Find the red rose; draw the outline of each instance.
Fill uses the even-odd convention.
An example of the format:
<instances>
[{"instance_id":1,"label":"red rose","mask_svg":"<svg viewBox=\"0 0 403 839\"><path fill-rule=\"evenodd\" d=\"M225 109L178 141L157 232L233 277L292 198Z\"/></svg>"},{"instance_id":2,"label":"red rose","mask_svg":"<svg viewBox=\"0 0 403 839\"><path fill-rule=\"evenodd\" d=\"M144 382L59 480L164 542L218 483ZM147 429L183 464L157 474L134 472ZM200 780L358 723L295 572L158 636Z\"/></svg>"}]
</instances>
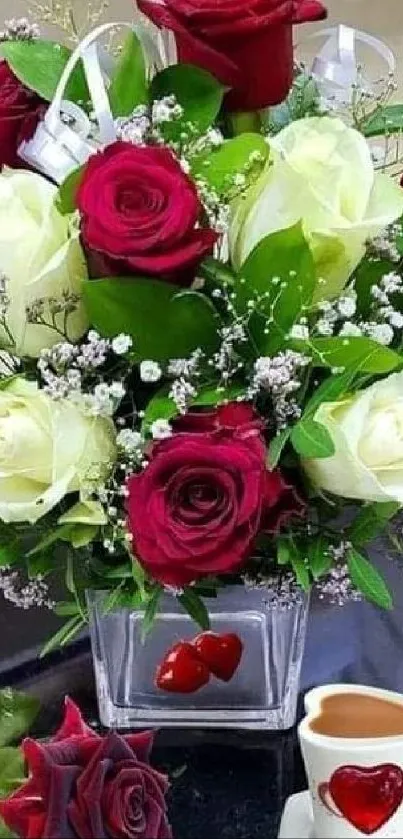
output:
<instances>
[{"instance_id":1,"label":"red rose","mask_svg":"<svg viewBox=\"0 0 403 839\"><path fill-rule=\"evenodd\" d=\"M320 0L163 0L138 0L138 7L158 26L172 30L175 34L180 62L193 64L209 71L224 84L232 88L226 103L228 110L237 111L254 111L279 103L286 97L292 84L293 62L292 24L326 17L326 12Z\"/></svg>"},{"instance_id":2,"label":"red rose","mask_svg":"<svg viewBox=\"0 0 403 839\"><path fill-rule=\"evenodd\" d=\"M189 279L200 261L213 249L217 234L211 230L198 227L202 209L195 186L185 173L171 151L166 148L139 147L123 142L117 142L90 159L77 193L77 204L82 216L82 237L87 248L101 255L105 270L105 262L113 274L147 274L180 282L185 276Z\"/></svg>"},{"instance_id":3,"label":"red rose","mask_svg":"<svg viewBox=\"0 0 403 839\"><path fill-rule=\"evenodd\" d=\"M5 61L0 62L0 166L21 167L23 163L16 153L22 141L30 139L34 133L39 120L45 109L46 104L38 95L27 88L18 80Z\"/></svg>"},{"instance_id":4,"label":"red rose","mask_svg":"<svg viewBox=\"0 0 403 839\"><path fill-rule=\"evenodd\" d=\"M150 462L143 472L129 478L127 506L129 529L133 536L133 549L140 562L153 578L163 583L181 586L209 574L221 574L236 571L249 556L259 529L275 532L294 513L300 514L303 506L294 489L287 484L279 471L268 472L265 464L267 453L261 433L261 426L251 407L234 403L211 413L190 414L180 419L172 437L154 445Z\"/></svg>"},{"instance_id":5,"label":"red rose","mask_svg":"<svg viewBox=\"0 0 403 839\"><path fill-rule=\"evenodd\" d=\"M64 724L56 736L48 743L42 743L29 739L25 740L22 746L29 770L29 780L7 799L0 802L0 814L12 832L25 839L66 839L151 839L171 839L172 833L167 819L165 797L168 787L167 779L151 767L148 761L153 739L151 732L123 736L113 733L102 738L85 725L78 708L67 698Z\"/></svg>"}]
</instances>

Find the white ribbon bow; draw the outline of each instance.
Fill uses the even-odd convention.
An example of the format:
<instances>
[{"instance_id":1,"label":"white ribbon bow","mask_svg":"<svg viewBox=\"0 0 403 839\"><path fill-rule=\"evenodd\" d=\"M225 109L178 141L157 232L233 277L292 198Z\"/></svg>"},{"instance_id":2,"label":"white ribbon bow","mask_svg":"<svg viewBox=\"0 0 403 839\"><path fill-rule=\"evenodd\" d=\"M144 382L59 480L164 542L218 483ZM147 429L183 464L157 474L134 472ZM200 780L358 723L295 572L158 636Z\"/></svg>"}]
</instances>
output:
<instances>
[{"instance_id":1,"label":"white ribbon bow","mask_svg":"<svg viewBox=\"0 0 403 839\"><path fill-rule=\"evenodd\" d=\"M172 59L172 43L163 32L154 40L144 26L131 24L124 22L103 24L86 36L69 58L58 84L54 98L31 140L22 143L18 152L20 157L33 168L47 176L59 184L75 169L86 162L93 153L118 139L107 93L105 73L102 68L110 57L99 50L98 42L100 37L114 29L121 27L132 29L138 36L144 49L149 68L160 70L168 65ZM83 109L77 104L64 99L66 87L75 68L81 58L91 99L91 109L94 115L95 128ZM72 125L68 124L70 117Z\"/></svg>"},{"instance_id":2,"label":"white ribbon bow","mask_svg":"<svg viewBox=\"0 0 403 839\"><path fill-rule=\"evenodd\" d=\"M359 81L359 64L356 53L357 42L365 44L374 50L384 61L388 68L388 72L393 75L396 68L395 56L389 47L379 39L365 32L343 25L323 29L313 34L309 38L328 37L322 49L314 59L311 71L319 87L321 93L325 101L345 106L351 104L354 85ZM366 79L364 83L366 91L371 92L374 86Z\"/></svg>"}]
</instances>

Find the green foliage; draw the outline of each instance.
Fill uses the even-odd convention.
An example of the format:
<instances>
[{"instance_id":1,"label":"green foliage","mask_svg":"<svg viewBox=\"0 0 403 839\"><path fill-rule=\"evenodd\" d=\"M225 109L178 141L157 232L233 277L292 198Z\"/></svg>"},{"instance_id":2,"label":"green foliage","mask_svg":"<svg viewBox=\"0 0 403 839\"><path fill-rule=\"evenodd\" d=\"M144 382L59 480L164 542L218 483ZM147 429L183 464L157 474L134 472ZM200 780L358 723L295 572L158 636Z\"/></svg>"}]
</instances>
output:
<instances>
[{"instance_id":1,"label":"green foliage","mask_svg":"<svg viewBox=\"0 0 403 839\"><path fill-rule=\"evenodd\" d=\"M337 375L332 375L324 380L319 387L316 387L313 394L306 405L303 417L303 421L309 417L313 417L319 405L326 401L331 402L337 400L349 391L356 375L356 370L349 370L344 373Z\"/></svg>"},{"instance_id":2,"label":"green foliage","mask_svg":"<svg viewBox=\"0 0 403 839\"><path fill-rule=\"evenodd\" d=\"M87 281L83 285L84 296L90 320L93 326L105 337L113 337L121 333L129 334L133 340L133 349L137 360L148 359L164 361L170 358L188 357L198 346L210 353L217 348L219 338L217 332L218 316L211 302L200 293L182 289L170 283L146 278L113 278Z\"/></svg>"},{"instance_id":3,"label":"green foliage","mask_svg":"<svg viewBox=\"0 0 403 839\"><path fill-rule=\"evenodd\" d=\"M396 271L396 263L386 259L376 259L371 256L366 256L361 262L356 271L354 277L354 289L357 295L357 309L364 320L370 319L370 315L374 300L371 290L374 285L378 286L380 281L383 276Z\"/></svg>"},{"instance_id":4,"label":"green foliage","mask_svg":"<svg viewBox=\"0 0 403 839\"><path fill-rule=\"evenodd\" d=\"M86 165L79 167L69 174L60 186L56 198L56 206L59 212L63 215L71 215L77 208L76 194L84 173Z\"/></svg>"},{"instance_id":5,"label":"green foliage","mask_svg":"<svg viewBox=\"0 0 403 839\"><path fill-rule=\"evenodd\" d=\"M204 602L192 588L188 587L184 590L183 594L178 597L179 601L184 609L196 623L200 626L202 630L210 630L210 621L208 611Z\"/></svg>"},{"instance_id":6,"label":"green foliage","mask_svg":"<svg viewBox=\"0 0 403 839\"><path fill-rule=\"evenodd\" d=\"M63 625L59 631L54 634L44 646L40 654L40 658L44 658L47 655L59 647L64 647L75 638L78 633L86 626L86 621L80 613L72 617Z\"/></svg>"},{"instance_id":7,"label":"green foliage","mask_svg":"<svg viewBox=\"0 0 403 839\"><path fill-rule=\"evenodd\" d=\"M393 607L393 601L390 593L383 578L377 570L364 556L354 549L351 549L348 554L348 567L352 583L365 597L369 601L386 610L391 610Z\"/></svg>"},{"instance_id":8,"label":"green foliage","mask_svg":"<svg viewBox=\"0 0 403 839\"><path fill-rule=\"evenodd\" d=\"M39 711L40 705L39 701L33 696L7 688L0 691L0 747L2 748L17 740L27 732L31 726Z\"/></svg>"},{"instance_id":9,"label":"green foliage","mask_svg":"<svg viewBox=\"0 0 403 839\"><path fill-rule=\"evenodd\" d=\"M321 424L317 422L309 415L305 419L301 420L293 429L291 435L291 441L295 450L301 457L308 458L326 458L332 456L335 452L335 447L331 436L328 430Z\"/></svg>"},{"instance_id":10,"label":"green foliage","mask_svg":"<svg viewBox=\"0 0 403 839\"><path fill-rule=\"evenodd\" d=\"M371 541L383 532L387 524L397 513L401 507L400 503L394 502L368 504L362 508L347 531L347 538L356 546L361 546Z\"/></svg>"},{"instance_id":11,"label":"green foliage","mask_svg":"<svg viewBox=\"0 0 403 839\"><path fill-rule=\"evenodd\" d=\"M284 449L291 435L292 428L288 427L276 434L270 442L268 452L267 465L270 470L275 469L279 462Z\"/></svg>"},{"instance_id":12,"label":"green foliage","mask_svg":"<svg viewBox=\"0 0 403 839\"><path fill-rule=\"evenodd\" d=\"M193 176L205 180L220 196L234 193L234 177L238 174L245 174L247 184L253 182L260 175L269 155L269 148L263 136L258 134L246 133L225 142L216 150L197 155L191 162ZM254 163L250 161L257 152L260 159Z\"/></svg>"},{"instance_id":13,"label":"green foliage","mask_svg":"<svg viewBox=\"0 0 403 839\"><path fill-rule=\"evenodd\" d=\"M129 116L138 105L146 104L148 100L148 88L146 76L146 68L142 45L136 33L132 30L128 35L126 39L112 78L108 93L111 107L114 117L120 117Z\"/></svg>"},{"instance_id":14,"label":"green foliage","mask_svg":"<svg viewBox=\"0 0 403 839\"><path fill-rule=\"evenodd\" d=\"M367 137L371 137L388 134L396 133L402 131L403 127L403 104L394 104L381 107L363 123L360 126L360 131Z\"/></svg>"},{"instance_id":15,"label":"green foliage","mask_svg":"<svg viewBox=\"0 0 403 839\"><path fill-rule=\"evenodd\" d=\"M205 385L201 386L197 395L191 400L190 407L216 407L245 394L245 386L234 382L226 387L219 388L217 384ZM170 386L168 385L160 389L149 401L145 409L142 426L143 432L147 432L155 421L159 419L171 420L179 413L176 404L169 396Z\"/></svg>"},{"instance_id":16,"label":"green foliage","mask_svg":"<svg viewBox=\"0 0 403 839\"><path fill-rule=\"evenodd\" d=\"M393 350L365 337L332 337L328 338L318 338L307 341L292 341L293 346L300 351L311 356L313 365L321 367L342 368L342 372L353 370L356 375L358 372L382 375L390 372L403 364L403 357Z\"/></svg>"},{"instance_id":17,"label":"green foliage","mask_svg":"<svg viewBox=\"0 0 403 839\"><path fill-rule=\"evenodd\" d=\"M224 94L226 89L208 72L192 65L178 64L166 68L155 76L150 86L150 100L157 100L173 94L183 110L183 116L179 119L164 123L159 126L165 139L169 141L179 141L181 133L189 131L189 125L193 127L195 136L203 133L212 125L220 110Z\"/></svg>"},{"instance_id":18,"label":"green foliage","mask_svg":"<svg viewBox=\"0 0 403 839\"><path fill-rule=\"evenodd\" d=\"M0 798L7 796L20 786L25 781L24 758L22 753L19 748L4 747L0 749Z\"/></svg>"},{"instance_id":19,"label":"green foliage","mask_svg":"<svg viewBox=\"0 0 403 839\"><path fill-rule=\"evenodd\" d=\"M279 566L290 566L293 570L295 574L297 582L304 591L309 591L311 587L309 568L306 561L299 548L291 536L283 536L278 539L277 544L277 562Z\"/></svg>"},{"instance_id":20,"label":"green foliage","mask_svg":"<svg viewBox=\"0 0 403 839\"><path fill-rule=\"evenodd\" d=\"M25 85L35 91L46 100L52 100L62 73L71 55L71 50L60 44L45 40L38 39L31 41L10 41L2 44L0 50L1 55L5 58L15 74ZM77 65L71 76L66 89L64 98L77 103L87 104L89 96L88 90L81 61Z\"/></svg>"},{"instance_id":21,"label":"green foliage","mask_svg":"<svg viewBox=\"0 0 403 839\"><path fill-rule=\"evenodd\" d=\"M146 604L144 614L141 633L143 642L152 629L156 617L161 596L162 596L163 590L162 586L156 583Z\"/></svg>"},{"instance_id":22,"label":"green foliage","mask_svg":"<svg viewBox=\"0 0 403 839\"><path fill-rule=\"evenodd\" d=\"M329 572L332 565L332 558L329 549L328 541L322 536L320 535L310 539L307 544L306 554L310 571L314 580L316 581Z\"/></svg>"},{"instance_id":23,"label":"green foliage","mask_svg":"<svg viewBox=\"0 0 403 839\"><path fill-rule=\"evenodd\" d=\"M248 312L248 301L259 298L258 312L250 317L249 327L256 349L262 355L275 354L287 344L289 332L295 322L299 320L305 309L311 303L316 284L315 267L310 249L303 235L301 225L297 224L293 227L267 236L259 243L246 260L239 273L239 280L236 287L237 307L240 312Z\"/></svg>"}]
</instances>

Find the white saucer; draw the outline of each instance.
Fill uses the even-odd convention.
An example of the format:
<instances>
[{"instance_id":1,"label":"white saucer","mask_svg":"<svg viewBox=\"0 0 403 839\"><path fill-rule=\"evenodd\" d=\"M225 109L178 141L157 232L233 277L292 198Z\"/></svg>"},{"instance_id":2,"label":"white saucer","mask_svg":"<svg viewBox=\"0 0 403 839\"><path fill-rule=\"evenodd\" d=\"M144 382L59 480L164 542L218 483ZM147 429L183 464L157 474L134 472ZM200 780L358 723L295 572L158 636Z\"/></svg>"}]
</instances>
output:
<instances>
[{"instance_id":1,"label":"white saucer","mask_svg":"<svg viewBox=\"0 0 403 839\"><path fill-rule=\"evenodd\" d=\"M295 839L296 836L300 839L314 839L313 826L313 815L310 791L306 791L292 796L287 800L282 817L278 839Z\"/></svg>"}]
</instances>

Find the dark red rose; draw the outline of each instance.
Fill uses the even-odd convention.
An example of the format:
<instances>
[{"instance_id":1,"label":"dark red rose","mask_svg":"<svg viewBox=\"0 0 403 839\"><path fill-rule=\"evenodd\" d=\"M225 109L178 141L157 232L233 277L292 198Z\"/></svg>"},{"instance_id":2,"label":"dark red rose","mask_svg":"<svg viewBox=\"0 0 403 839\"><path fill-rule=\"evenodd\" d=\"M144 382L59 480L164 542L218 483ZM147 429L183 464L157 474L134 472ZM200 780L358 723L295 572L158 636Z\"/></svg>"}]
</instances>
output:
<instances>
[{"instance_id":1,"label":"dark red rose","mask_svg":"<svg viewBox=\"0 0 403 839\"><path fill-rule=\"evenodd\" d=\"M124 736L113 733L102 738L84 724L79 710L70 700L66 700L65 720L58 734L47 744L28 739L21 745L29 770L29 780L7 799L0 802L0 815L13 833L25 839L135 839L171 839L172 834L167 818L165 797L168 787L167 779L149 765L149 756L154 736L148 732Z\"/></svg>"},{"instance_id":2,"label":"dark red rose","mask_svg":"<svg viewBox=\"0 0 403 839\"><path fill-rule=\"evenodd\" d=\"M171 151L166 148L152 147L139 147L123 142L117 142L90 159L77 193L77 204L82 216L82 236L85 246L102 259L104 272L110 271L114 274L145 274L180 282L185 274L190 281L199 262L212 250L217 238L216 232L198 226L202 210L195 186L185 173Z\"/></svg>"},{"instance_id":3,"label":"dark red rose","mask_svg":"<svg viewBox=\"0 0 403 839\"><path fill-rule=\"evenodd\" d=\"M262 436L261 424L250 406L231 403L213 413L190 413L178 421L173 436L153 446L149 464L142 473L131 477L128 482L128 527L133 536L133 549L140 562L153 578L163 583L181 586L209 574L223 574L237 570L249 556L258 532L263 529L273 533L294 514L301 514L303 506L294 488L289 485L278 470L268 472L266 466L267 451Z\"/></svg>"},{"instance_id":4,"label":"dark red rose","mask_svg":"<svg viewBox=\"0 0 403 839\"><path fill-rule=\"evenodd\" d=\"M254 111L279 103L287 96L293 80L293 55L292 24L325 18L327 13L320 0L163 0L138 0L138 7L158 26L172 30L175 35L180 61L193 64L209 71L224 84L232 88L226 102L227 109L234 111Z\"/></svg>"},{"instance_id":5,"label":"dark red rose","mask_svg":"<svg viewBox=\"0 0 403 839\"><path fill-rule=\"evenodd\" d=\"M24 164L17 154L17 150L22 142L32 137L39 121L45 110L46 104L38 95L27 88L18 80L6 62L2 61L0 65L0 166L20 167Z\"/></svg>"}]
</instances>

